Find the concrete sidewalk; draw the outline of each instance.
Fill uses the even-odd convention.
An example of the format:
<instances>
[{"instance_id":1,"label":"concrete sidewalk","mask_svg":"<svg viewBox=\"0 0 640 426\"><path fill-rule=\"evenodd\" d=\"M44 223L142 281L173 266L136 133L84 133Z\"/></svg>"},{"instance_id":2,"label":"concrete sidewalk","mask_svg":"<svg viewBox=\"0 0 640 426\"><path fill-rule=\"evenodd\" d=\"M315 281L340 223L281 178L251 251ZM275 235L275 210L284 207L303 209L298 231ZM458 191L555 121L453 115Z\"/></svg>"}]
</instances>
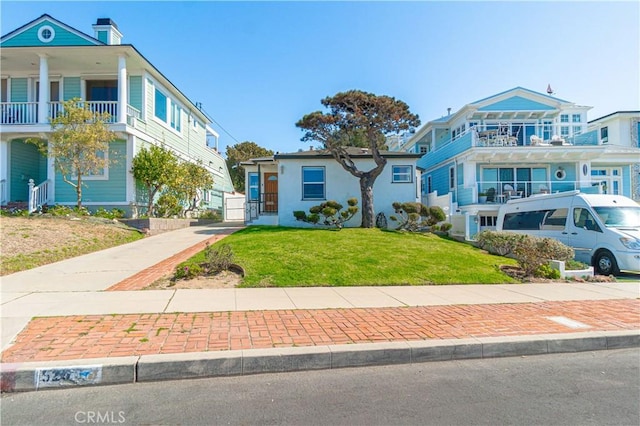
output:
<instances>
[{"instance_id":1,"label":"concrete sidewalk","mask_svg":"<svg viewBox=\"0 0 640 426\"><path fill-rule=\"evenodd\" d=\"M100 384L147 380L304 369L331 367L435 359L455 359L457 354L466 357L511 355L640 346L640 282L565 284L466 285L398 287L355 287L116 291L140 280L152 280L172 270L174 266L212 242L240 228L236 226L191 227L150 237L136 242L4 277L0 286L3 363L3 390L28 390L49 385L37 380L43 369L76 371L74 366L100 366ZM68 383L92 384L78 379Z\"/></svg>"}]
</instances>

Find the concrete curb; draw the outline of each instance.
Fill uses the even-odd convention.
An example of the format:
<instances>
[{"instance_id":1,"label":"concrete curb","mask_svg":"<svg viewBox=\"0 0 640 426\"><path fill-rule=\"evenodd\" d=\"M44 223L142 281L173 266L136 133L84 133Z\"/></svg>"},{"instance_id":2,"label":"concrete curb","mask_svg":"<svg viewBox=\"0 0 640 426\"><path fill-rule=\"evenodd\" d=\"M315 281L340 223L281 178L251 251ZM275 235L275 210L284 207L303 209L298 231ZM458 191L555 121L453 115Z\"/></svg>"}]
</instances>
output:
<instances>
[{"instance_id":1,"label":"concrete curb","mask_svg":"<svg viewBox=\"0 0 640 426\"><path fill-rule=\"evenodd\" d=\"M127 357L5 364L0 364L2 383L2 392L32 391L45 389L212 377L353 367L516 356L521 356L640 347L640 330L615 331L499 337L372 343L209 352L132 356Z\"/></svg>"}]
</instances>

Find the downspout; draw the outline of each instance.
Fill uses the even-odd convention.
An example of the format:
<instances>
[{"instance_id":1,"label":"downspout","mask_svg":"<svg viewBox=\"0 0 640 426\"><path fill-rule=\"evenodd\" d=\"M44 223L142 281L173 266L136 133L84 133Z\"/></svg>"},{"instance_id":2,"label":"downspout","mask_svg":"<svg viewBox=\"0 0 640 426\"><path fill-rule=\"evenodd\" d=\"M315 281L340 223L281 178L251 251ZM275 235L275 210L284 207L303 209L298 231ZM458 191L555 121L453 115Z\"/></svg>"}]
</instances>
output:
<instances>
[{"instance_id":1,"label":"downspout","mask_svg":"<svg viewBox=\"0 0 640 426\"><path fill-rule=\"evenodd\" d=\"M259 161L258 164L258 187L259 191L258 198L258 215L262 214L261 213L262 195L262 184L261 169Z\"/></svg>"}]
</instances>

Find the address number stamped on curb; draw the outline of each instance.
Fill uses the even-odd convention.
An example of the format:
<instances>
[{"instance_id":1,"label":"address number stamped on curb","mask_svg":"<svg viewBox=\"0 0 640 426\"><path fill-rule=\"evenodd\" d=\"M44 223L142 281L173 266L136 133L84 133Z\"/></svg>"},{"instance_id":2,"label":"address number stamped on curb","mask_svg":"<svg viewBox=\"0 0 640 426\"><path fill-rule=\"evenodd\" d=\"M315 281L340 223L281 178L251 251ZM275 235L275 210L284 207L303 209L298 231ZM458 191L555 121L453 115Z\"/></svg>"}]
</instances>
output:
<instances>
[{"instance_id":1,"label":"address number stamped on curb","mask_svg":"<svg viewBox=\"0 0 640 426\"><path fill-rule=\"evenodd\" d=\"M56 368L40 368L35 371L35 385L36 389L42 388L57 387L72 385L75 386L99 384L102 380L102 365L95 365L91 366L77 366L65 368L64 367Z\"/></svg>"}]
</instances>

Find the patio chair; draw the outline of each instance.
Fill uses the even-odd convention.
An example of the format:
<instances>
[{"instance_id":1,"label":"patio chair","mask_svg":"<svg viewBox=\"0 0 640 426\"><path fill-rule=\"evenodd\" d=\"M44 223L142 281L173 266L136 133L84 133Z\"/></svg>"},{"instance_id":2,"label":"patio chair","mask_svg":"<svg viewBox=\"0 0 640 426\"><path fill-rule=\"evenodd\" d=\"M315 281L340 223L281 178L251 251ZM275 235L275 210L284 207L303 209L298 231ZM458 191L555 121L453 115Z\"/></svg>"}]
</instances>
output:
<instances>
[{"instance_id":1,"label":"patio chair","mask_svg":"<svg viewBox=\"0 0 640 426\"><path fill-rule=\"evenodd\" d=\"M496 192L495 188L491 187L492 188L488 188L486 192L487 196L487 202L495 202L496 198Z\"/></svg>"},{"instance_id":2,"label":"patio chair","mask_svg":"<svg viewBox=\"0 0 640 426\"><path fill-rule=\"evenodd\" d=\"M509 184L505 184L503 188L504 192L507 196L507 200L514 199L518 199L522 198L522 192L520 191L516 191L513 186Z\"/></svg>"},{"instance_id":3,"label":"patio chair","mask_svg":"<svg viewBox=\"0 0 640 426\"><path fill-rule=\"evenodd\" d=\"M543 139L535 135L531 135L530 138L530 145L533 146L540 145L543 143Z\"/></svg>"}]
</instances>

